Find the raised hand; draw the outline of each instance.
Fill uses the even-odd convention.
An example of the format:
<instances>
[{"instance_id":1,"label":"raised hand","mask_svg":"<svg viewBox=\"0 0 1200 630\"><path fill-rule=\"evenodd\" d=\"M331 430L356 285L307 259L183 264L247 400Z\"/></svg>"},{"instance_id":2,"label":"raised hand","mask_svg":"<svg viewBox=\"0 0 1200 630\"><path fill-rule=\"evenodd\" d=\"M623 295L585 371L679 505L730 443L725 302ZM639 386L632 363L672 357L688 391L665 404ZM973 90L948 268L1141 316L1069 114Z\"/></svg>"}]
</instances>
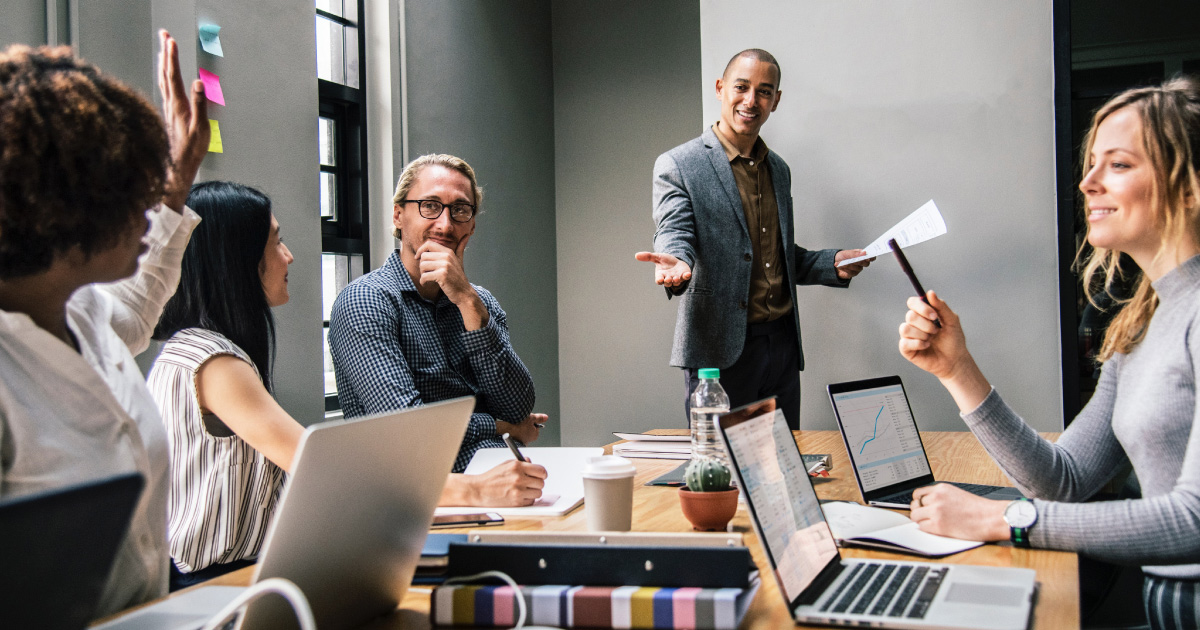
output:
<instances>
[{"instance_id":1,"label":"raised hand","mask_svg":"<svg viewBox=\"0 0 1200 630\"><path fill-rule=\"evenodd\" d=\"M655 283L668 287L677 287L687 282L691 278L692 270L688 264L669 254L643 251L635 254L635 259L644 262L653 262L655 266Z\"/></svg>"},{"instance_id":2,"label":"raised hand","mask_svg":"<svg viewBox=\"0 0 1200 630\"><path fill-rule=\"evenodd\" d=\"M170 163L164 185L163 204L177 212L181 212L200 166L208 150L211 132L207 114L207 104L202 83L199 79L192 81L190 95L184 84L180 67L177 43L166 30L160 30L160 48L158 84L162 96L164 123L170 147Z\"/></svg>"},{"instance_id":3,"label":"raised hand","mask_svg":"<svg viewBox=\"0 0 1200 630\"><path fill-rule=\"evenodd\" d=\"M915 296L908 298L907 303L909 310L899 329L899 349L902 355L916 366L940 378L950 378L970 357L959 317L932 291L928 291L928 303ZM939 329L934 322L936 318L944 325Z\"/></svg>"},{"instance_id":4,"label":"raised hand","mask_svg":"<svg viewBox=\"0 0 1200 630\"><path fill-rule=\"evenodd\" d=\"M867 254L866 250L857 249L853 250L842 250L836 253L835 257L835 267L837 275L842 280L849 280L856 276L876 259L872 258L854 263L849 264L843 267L836 267L837 263L839 263L843 260L859 257Z\"/></svg>"}]
</instances>

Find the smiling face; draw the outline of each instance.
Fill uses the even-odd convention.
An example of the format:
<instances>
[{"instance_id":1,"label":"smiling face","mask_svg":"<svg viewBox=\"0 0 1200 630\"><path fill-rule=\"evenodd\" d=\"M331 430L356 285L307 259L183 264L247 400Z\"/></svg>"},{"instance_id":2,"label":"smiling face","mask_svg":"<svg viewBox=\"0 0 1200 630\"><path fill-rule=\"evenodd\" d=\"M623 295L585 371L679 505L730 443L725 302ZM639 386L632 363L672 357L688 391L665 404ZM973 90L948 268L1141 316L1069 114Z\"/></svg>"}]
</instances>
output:
<instances>
[{"instance_id":1,"label":"smiling face","mask_svg":"<svg viewBox=\"0 0 1200 630\"><path fill-rule=\"evenodd\" d=\"M286 304L290 298L288 287L288 266L295 260L281 237L280 226L276 218L272 215L270 230L264 252L259 264L259 273L264 293L269 306L274 307Z\"/></svg>"},{"instance_id":2,"label":"smiling face","mask_svg":"<svg viewBox=\"0 0 1200 630\"><path fill-rule=\"evenodd\" d=\"M722 78L717 80L716 91L722 103L721 123L725 131L747 138L752 144L769 115L777 108L780 95L778 88L778 69L774 64L749 57L739 57L730 64Z\"/></svg>"},{"instance_id":3,"label":"smiling face","mask_svg":"<svg viewBox=\"0 0 1200 630\"><path fill-rule=\"evenodd\" d=\"M415 261L415 253L426 241L432 241L453 250L457 249L462 239L474 233L476 223L474 218L464 224L451 220L448 207L435 219L427 219L420 215L418 203L395 203L393 218L395 227L400 230L401 253L407 267L409 261ZM422 168L416 175L412 186L405 197L409 200L433 199L448 204L459 202L476 204L470 179L458 171L434 164Z\"/></svg>"},{"instance_id":4,"label":"smiling face","mask_svg":"<svg viewBox=\"0 0 1200 630\"><path fill-rule=\"evenodd\" d=\"M1162 226L1152 203L1156 172L1144 146L1142 122L1139 114L1133 107L1124 107L1107 116L1097 128L1089 159L1089 166L1079 186L1086 198L1089 243L1093 246L1127 253L1145 270L1161 248Z\"/></svg>"}]
</instances>

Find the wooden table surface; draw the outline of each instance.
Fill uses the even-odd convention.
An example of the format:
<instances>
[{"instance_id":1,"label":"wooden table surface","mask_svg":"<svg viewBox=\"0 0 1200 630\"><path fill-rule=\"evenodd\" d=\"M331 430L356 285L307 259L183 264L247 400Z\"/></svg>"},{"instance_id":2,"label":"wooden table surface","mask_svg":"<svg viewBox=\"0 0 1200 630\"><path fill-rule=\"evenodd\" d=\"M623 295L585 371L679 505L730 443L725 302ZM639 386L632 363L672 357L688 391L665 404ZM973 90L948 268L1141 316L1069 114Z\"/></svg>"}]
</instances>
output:
<instances>
[{"instance_id":1,"label":"wooden table surface","mask_svg":"<svg viewBox=\"0 0 1200 630\"><path fill-rule=\"evenodd\" d=\"M1077 560L1075 553L1015 548L1005 544L990 544L936 561L950 563L1035 568L1040 586L1032 628L1049 629L1079 628L1079 610ZM921 432L936 479L998 485L1011 485L970 432ZM682 463L676 460L634 459L636 468L633 530L644 532L692 531L679 509L676 489L642 485ZM805 431L796 433L803 453L831 453L833 465L830 478L820 480L815 486L820 499L859 501L860 497L838 431ZM774 629L795 626L774 580L764 571L764 579L741 627L747 629ZM395 613L364 627L372 630L395 629L425 630L431 627L429 614L430 588L412 587ZM563 517L507 518L504 529L531 531L586 531L584 506ZM743 504L732 521L732 530L742 532L759 568L768 566ZM913 556L868 549L842 548L843 557L921 560ZM252 578L252 566L205 583L209 585L247 585ZM655 433L684 433L680 431L660 430ZM1053 440L1056 434L1043 434Z\"/></svg>"}]
</instances>

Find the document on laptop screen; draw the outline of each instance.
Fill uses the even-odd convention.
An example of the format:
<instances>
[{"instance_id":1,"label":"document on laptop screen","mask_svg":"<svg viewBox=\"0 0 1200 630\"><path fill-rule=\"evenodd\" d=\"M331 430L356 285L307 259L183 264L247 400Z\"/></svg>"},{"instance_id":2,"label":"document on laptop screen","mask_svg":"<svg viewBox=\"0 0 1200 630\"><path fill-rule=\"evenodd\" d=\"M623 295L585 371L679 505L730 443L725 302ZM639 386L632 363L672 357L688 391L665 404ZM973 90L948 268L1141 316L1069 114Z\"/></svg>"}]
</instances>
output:
<instances>
[{"instance_id":1,"label":"document on laptop screen","mask_svg":"<svg viewBox=\"0 0 1200 630\"><path fill-rule=\"evenodd\" d=\"M781 409L727 428L725 432L751 503L765 543L775 562L777 574L789 601L793 601L837 554L836 544L825 521L792 433L787 427Z\"/></svg>"},{"instance_id":2,"label":"document on laptop screen","mask_svg":"<svg viewBox=\"0 0 1200 630\"><path fill-rule=\"evenodd\" d=\"M851 458L860 478L865 493L900 482L932 473L920 441L917 428L901 384L832 395L834 404L846 436Z\"/></svg>"}]
</instances>

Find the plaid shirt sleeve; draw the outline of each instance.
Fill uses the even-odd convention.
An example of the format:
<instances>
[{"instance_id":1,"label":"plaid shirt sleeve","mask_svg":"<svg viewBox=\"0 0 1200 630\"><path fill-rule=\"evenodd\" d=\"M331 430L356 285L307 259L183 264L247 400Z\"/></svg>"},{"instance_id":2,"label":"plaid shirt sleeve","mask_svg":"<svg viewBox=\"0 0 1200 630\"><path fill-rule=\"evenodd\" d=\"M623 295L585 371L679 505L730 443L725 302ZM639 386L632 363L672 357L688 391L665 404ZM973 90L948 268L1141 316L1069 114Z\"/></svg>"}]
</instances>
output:
<instances>
[{"instance_id":1,"label":"plaid shirt sleeve","mask_svg":"<svg viewBox=\"0 0 1200 630\"><path fill-rule=\"evenodd\" d=\"M496 431L495 418L515 423L524 420L532 409L534 396L532 378L510 345L504 314L495 300L485 289L479 292L489 311L489 324L480 330L463 332L460 318L455 330L403 330L400 314L389 296L377 287L364 283L352 283L339 295L331 314L329 340L343 411L348 418L391 411L470 393L451 384L429 383L418 384L406 356L406 351L416 352L421 343L436 342L451 334L462 336L468 360L477 381L473 386L478 409L487 410L474 413L468 425L453 472L461 472L479 448L504 446Z\"/></svg>"}]
</instances>

